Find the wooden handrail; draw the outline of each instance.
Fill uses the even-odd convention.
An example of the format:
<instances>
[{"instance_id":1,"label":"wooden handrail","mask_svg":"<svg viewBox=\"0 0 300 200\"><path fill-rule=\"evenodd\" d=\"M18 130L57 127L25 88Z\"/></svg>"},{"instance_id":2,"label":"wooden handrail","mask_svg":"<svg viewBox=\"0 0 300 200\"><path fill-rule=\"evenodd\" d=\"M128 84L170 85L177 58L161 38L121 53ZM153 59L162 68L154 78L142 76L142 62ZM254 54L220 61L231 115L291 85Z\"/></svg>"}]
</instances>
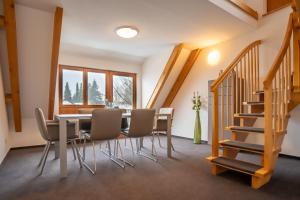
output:
<instances>
[{"instance_id":1,"label":"wooden handrail","mask_svg":"<svg viewBox=\"0 0 300 200\"><path fill-rule=\"evenodd\" d=\"M226 0L229 2L247 14L257 20L258 20L258 15L257 11L256 11L247 5L247 4L240 0Z\"/></svg>"},{"instance_id":2,"label":"wooden handrail","mask_svg":"<svg viewBox=\"0 0 300 200\"><path fill-rule=\"evenodd\" d=\"M290 40L292 35L293 27L293 18L292 14L290 14L288 24L287 30L281 47L277 56L274 62L265 79L263 84L265 89L268 89L272 83L272 81L274 78L279 68L283 58L290 44Z\"/></svg>"},{"instance_id":3,"label":"wooden handrail","mask_svg":"<svg viewBox=\"0 0 300 200\"><path fill-rule=\"evenodd\" d=\"M219 77L218 79L214 81L214 82L211 86L211 91L213 92L217 90L218 86L222 83L235 67L237 63L239 63L242 58L247 54L249 49L250 49L254 46L261 44L261 40L257 40L249 45L241 51L241 52L234 60L226 69Z\"/></svg>"}]
</instances>

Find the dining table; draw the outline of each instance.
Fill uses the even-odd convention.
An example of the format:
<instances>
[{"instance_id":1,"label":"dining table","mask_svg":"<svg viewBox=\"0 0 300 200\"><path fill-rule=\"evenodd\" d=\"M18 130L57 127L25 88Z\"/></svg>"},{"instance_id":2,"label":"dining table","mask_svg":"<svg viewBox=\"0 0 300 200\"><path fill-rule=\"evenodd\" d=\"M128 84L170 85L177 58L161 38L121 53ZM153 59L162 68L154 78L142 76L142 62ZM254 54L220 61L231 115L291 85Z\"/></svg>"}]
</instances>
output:
<instances>
[{"instance_id":1,"label":"dining table","mask_svg":"<svg viewBox=\"0 0 300 200\"><path fill-rule=\"evenodd\" d=\"M54 117L59 121L59 142L56 143L55 153L56 157L58 157L60 161L60 174L61 178L63 178L67 177L68 172L67 157L67 121L77 121L81 119L90 119L92 118L92 114L58 114ZM155 118L161 117L165 118L167 121L167 155L170 159L172 157L172 153L171 130L171 126L172 116L169 114L160 114L159 113L155 114ZM129 118L131 117L131 113L123 113L121 118ZM76 128L76 132L79 132L79 127L77 122Z\"/></svg>"}]
</instances>

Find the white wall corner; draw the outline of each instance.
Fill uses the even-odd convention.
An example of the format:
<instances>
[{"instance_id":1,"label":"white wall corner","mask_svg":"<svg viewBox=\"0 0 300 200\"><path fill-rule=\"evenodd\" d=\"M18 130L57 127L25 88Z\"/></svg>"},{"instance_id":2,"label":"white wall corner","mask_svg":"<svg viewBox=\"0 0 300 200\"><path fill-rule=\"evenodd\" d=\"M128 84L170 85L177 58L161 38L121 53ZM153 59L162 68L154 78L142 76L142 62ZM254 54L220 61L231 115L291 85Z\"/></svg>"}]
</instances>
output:
<instances>
[{"instance_id":1,"label":"white wall corner","mask_svg":"<svg viewBox=\"0 0 300 200\"><path fill-rule=\"evenodd\" d=\"M257 27L258 25L258 20L255 19L244 12L242 11L231 3L227 1L221 0L208 0L212 3L224 10L230 14L234 16L240 20L254 27Z\"/></svg>"}]
</instances>

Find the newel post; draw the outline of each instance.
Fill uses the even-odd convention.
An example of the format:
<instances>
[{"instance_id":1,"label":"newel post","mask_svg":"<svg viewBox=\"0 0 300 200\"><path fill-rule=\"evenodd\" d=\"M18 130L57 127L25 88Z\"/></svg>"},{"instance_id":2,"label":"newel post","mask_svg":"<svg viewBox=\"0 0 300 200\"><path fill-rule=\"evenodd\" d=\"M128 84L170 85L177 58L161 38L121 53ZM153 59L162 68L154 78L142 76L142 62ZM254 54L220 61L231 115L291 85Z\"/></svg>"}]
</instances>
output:
<instances>
[{"instance_id":1,"label":"newel post","mask_svg":"<svg viewBox=\"0 0 300 200\"><path fill-rule=\"evenodd\" d=\"M272 170L273 156L273 140L272 115L272 81L271 84L268 83L264 85L265 105L265 127L264 138L265 142L264 149L264 169L268 171Z\"/></svg>"},{"instance_id":2,"label":"newel post","mask_svg":"<svg viewBox=\"0 0 300 200\"><path fill-rule=\"evenodd\" d=\"M218 89L214 89L216 90L212 90L213 103L212 110L212 126L213 124L212 131L212 157L218 157L219 155L219 133L218 108Z\"/></svg>"}]
</instances>

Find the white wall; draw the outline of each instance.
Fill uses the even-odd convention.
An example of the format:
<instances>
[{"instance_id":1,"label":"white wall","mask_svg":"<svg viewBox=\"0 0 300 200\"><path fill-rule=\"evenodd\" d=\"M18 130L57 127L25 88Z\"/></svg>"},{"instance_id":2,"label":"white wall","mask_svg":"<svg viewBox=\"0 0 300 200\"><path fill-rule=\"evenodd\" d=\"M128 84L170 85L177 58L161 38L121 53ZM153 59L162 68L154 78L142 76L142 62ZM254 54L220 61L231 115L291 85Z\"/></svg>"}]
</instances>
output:
<instances>
[{"instance_id":1,"label":"white wall","mask_svg":"<svg viewBox=\"0 0 300 200\"><path fill-rule=\"evenodd\" d=\"M17 37L20 86L21 107L22 113L22 122L23 128L21 133L15 133L13 123L10 123L10 137L11 147L29 146L43 144L44 142L40 136L34 118L34 107L41 107L47 115L48 102L49 80L52 44L53 22L53 13L43 11L23 6L16 4Z\"/></svg>"},{"instance_id":2,"label":"white wall","mask_svg":"<svg viewBox=\"0 0 300 200\"><path fill-rule=\"evenodd\" d=\"M162 88L154 106L155 109L157 109L161 108L164 102L172 88L174 83L176 82L177 78L185 64L190 54L191 50L184 48L183 48L174 65L168 77L165 82L164 87Z\"/></svg>"},{"instance_id":3,"label":"white wall","mask_svg":"<svg viewBox=\"0 0 300 200\"><path fill-rule=\"evenodd\" d=\"M172 104L175 109L172 134L184 137L191 138L193 137L195 113L191 108L192 108L191 98L194 91L198 91L203 98L204 102L204 105L201 111L202 136L202 140L207 140L208 136L208 112L207 108L208 88L208 81L213 80L217 78L220 70L225 69L238 53L245 47L252 42L259 39L264 40L260 48L260 55L261 79L262 81L271 66L283 40L283 38L287 24L289 13L291 12L290 8L286 8L264 18L260 22L260 26L254 31L229 41L207 48L202 50L199 57ZM300 156L299 131L300 127L299 118L299 107L291 113L291 117L288 128L288 133L286 136L283 147L283 153L291 155ZM216 66L210 66L207 62L208 53L212 50L219 50L221 54L221 58L219 62ZM248 141L261 143L263 138L262 136L258 136L254 137L250 137Z\"/></svg>"},{"instance_id":4,"label":"white wall","mask_svg":"<svg viewBox=\"0 0 300 200\"><path fill-rule=\"evenodd\" d=\"M0 72L0 131L0 164L1 164L6 155L10 148L8 135L9 131L8 124L6 108L4 92L2 76L1 70Z\"/></svg>"},{"instance_id":5,"label":"white wall","mask_svg":"<svg viewBox=\"0 0 300 200\"><path fill-rule=\"evenodd\" d=\"M101 57L97 58L85 56L67 52L61 52L60 55L59 60L59 64L75 66L87 67L91 68L102 69L112 70L116 71L127 72L136 73L137 75L137 108L140 108L142 104L142 100L141 96L142 96L141 82L142 72L142 68L141 64L135 62L131 62L122 60L102 58ZM58 108L58 106L55 107ZM57 105L57 100L56 103Z\"/></svg>"},{"instance_id":6,"label":"white wall","mask_svg":"<svg viewBox=\"0 0 300 200\"><path fill-rule=\"evenodd\" d=\"M165 48L159 52L146 59L142 67L142 107L144 108L146 107L149 100L158 81L171 54L173 50L174 46L170 45L170 46Z\"/></svg>"}]
</instances>

